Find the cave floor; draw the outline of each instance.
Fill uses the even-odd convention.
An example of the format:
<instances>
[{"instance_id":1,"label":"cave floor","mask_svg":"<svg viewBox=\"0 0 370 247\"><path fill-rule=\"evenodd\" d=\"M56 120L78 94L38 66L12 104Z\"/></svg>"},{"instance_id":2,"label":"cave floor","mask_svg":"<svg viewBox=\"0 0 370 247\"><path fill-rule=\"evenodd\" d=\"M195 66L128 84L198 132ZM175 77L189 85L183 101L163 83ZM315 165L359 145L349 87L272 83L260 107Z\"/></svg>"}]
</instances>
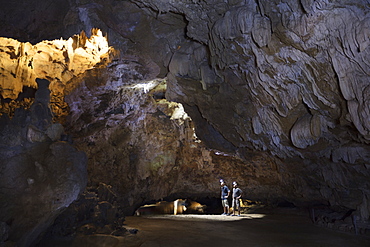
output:
<instances>
[{"instance_id":1,"label":"cave floor","mask_svg":"<svg viewBox=\"0 0 370 247\"><path fill-rule=\"evenodd\" d=\"M298 214L276 213L267 212L269 213L258 213L242 214L241 217L233 216L209 215L193 215L189 214L177 215L166 215L132 216L127 217L123 226L131 232L137 232L128 234L123 237L117 237L109 235L99 235L79 236L73 239L65 240L49 240L42 243L38 246L69 247L100 247L105 246L114 247L118 246L133 247L187 247L192 246L211 247L240 246L265 247L289 247L294 246L305 247L370 246L370 237L361 235L355 235L350 233L340 232L317 226L312 223L307 215Z\"/></svg>"},{"instance_id":2,"label":"cave floor","mask_svg":"<svg viewBox=\"0 0 370 247\"><path fill-rule=\"evenodd\" d=\"M320 246L324 247L345 246L370 246L370 238L366 236L361 236L348 233L340 232L317 226L311 223L310 218L300 215L278 214L242 214L241 217L214 215L167 215L143 217L127 217L125 222L126 227L138 229L137 233L126 237L124 241L126 246L156 247L191 246L211 247L223 246L267 246L298 246L302 247L307 246Z\"/></svg>"}]
</instances>

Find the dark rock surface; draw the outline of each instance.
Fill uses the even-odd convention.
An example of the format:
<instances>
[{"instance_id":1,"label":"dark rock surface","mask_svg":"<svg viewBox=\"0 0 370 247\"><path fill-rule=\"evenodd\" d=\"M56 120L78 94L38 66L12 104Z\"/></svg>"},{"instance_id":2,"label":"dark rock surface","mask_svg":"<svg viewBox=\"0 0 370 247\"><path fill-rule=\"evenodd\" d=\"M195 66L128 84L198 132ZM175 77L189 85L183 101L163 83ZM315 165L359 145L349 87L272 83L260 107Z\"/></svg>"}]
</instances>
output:
<instances>
[{"instance_id":1,"label":"dark rock surface","mask_svg":"<svg viewBox=\"0 0 370 247\"><path fill-rule=\"evenodd\" d=\"M38 80L38 90L33 104L29 110L19 109L11 120L6 115L2 116L0 123L1 128L0 141L0 203L1 245L5 240L8 244L12 242L18 246L29 246L37 240L53 222L56 217L77 198L80 192L84 190L87 182L86 164L87 160L86 155L78 150L70 144L59 140L64 130L61 124L53 124L51 111L49 106L50 92L48 88L49 82L45 80Z\"/></svg>"},{"instance_id":2,"label":"dark rock surface","mask_svg":"<svg viewBox=\"0 0 370 247\"><path fill-rule=\"evenodd\" d=\"M75 201L63 212L55 219L54 224L50 227L45 235L44 239L48 239L73 238L79 235L89 235L100 234L116 236L123 236L128 232L123 226L123 224L125 217L120 206L117 202L117 196L111 190L110 186L105 185L107 184L100 183L97 188L92 188L88 187L79 197L76 201Z\"/></svg>"},{"instance_id":3,"label":"dark rock surface","mask_svg":"<svg viewBox=\"0 0 370 247\"><path fill-rule=\"evenodd\" d=\"M369 64L369 41L367 37L369 21L369 7L367 1L292 1L288 3L280 1L149 1L141 0L139 6L157 11L159 16L172 12L184 15L187 22L186 35L189 39L179 45L169 64L167 99L182 103L194 122L198 136L208 146L222 151L238 153L244 159L251 160L246 150L265 151L275 157L281 179L278 188L285 183L292 185L291 192L276 193L296 203L321 198L331 205L338 205L357 210L363 220L369 218L369 202L367 181L369 177L370 148L369 143Z\"/></svg>"}]
</instances>

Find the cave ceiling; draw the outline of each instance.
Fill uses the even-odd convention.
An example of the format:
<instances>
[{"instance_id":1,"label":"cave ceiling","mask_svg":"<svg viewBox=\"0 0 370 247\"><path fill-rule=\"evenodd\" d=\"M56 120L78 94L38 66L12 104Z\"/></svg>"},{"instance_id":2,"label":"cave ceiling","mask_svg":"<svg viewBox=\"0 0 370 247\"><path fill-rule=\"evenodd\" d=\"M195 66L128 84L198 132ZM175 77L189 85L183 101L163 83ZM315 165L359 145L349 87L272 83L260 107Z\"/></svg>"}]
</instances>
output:
<instances>
[{"instance_id":1,"label":"cave ceiling","mask_svg":"<svg viewBox=\"0 0 370 247\"><path fill-rule=\"evenodd\" d=\"M330 158L336 161L341 160L352 163L357 160L368 160L366 149L369 142L369 95L368 70L369 20L366 1L352 5L350 0L335 4L328 1L293 1L289 4L276 1L86 1L76 3L72 1L57 1L47 7L43 4L21 3L32 10L29 17L38 24L28 25L26 20L16 23L22 12L12 4L8 6L2 17L4 27L3 36L10 32L13 37L34 42L61 36L68 37L85 29L89 37L91 28L99 26L109 37L110 45L115 46L125 54L135 51L155 62L160 68L160 75L170 78L166 98L184 104L198 127L199 136L212 147L231 152L245 149L268 150L274 155L283 158L300 156L304 158L312 156ZM61 19L59 26L41 26ZM63 2L65 7L54 16L55 9ZM3 90L3 97L8 98L9 90ZM35 84L31 77L28 84ZM44 18L35 18L37 13ZM30 36L21 35L27 31Z\"/></svg>"}]
</instances>

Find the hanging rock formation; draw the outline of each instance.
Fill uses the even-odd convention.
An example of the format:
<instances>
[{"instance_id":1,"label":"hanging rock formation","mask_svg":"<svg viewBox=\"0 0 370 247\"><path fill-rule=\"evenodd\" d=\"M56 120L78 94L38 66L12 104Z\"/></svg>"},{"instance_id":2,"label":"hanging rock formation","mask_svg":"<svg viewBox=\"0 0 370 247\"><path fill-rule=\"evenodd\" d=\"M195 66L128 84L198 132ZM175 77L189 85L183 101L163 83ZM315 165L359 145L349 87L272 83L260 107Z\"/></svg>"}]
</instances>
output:
<instances>
[{"instance_id":1,"label":"hanging rock formation","mask_svg":"<svg viewBox=\"0 0 370 247\"><path fill-rule=\"evenodd\" d=\"M63 92L63 85L74 77L95 66L99 63L102 63L109 58L109 49L108 42L100 30L94 29L91 37L88 39L83 31L80 35L76 35L66 40L43 41L35 45L28 43L22 43L16 40L8 38L0 38L0 67L2 68L0 85L1 87L1 94L3 98L16 99L24 86L36 88L35 78L50 78L51 84L54 92L59 93Z\"/></svg>"},{"instance_id":2,"label":"hanging rock formation","mask_svg":"<svg viewBox=\"0 0 370 247\"><path fill-rule=\"evenodd\" d=\"M189 39L179 44L169 64L167 99L182 103L194 122L198 136L208 146L225 152L236 153L245 160L251 160L249 150L266 151L285 165L277 164L281 178L280 187L285 183L292 183L292 189L283 196L291 201L314 201L319 198L326 200L332 206L336 205L354 209L365 219L369 218L369 203L367 183L369 176L370 151L369 142L369 50L369 7L367 1L292 1L288 2L278 1L150 1L135 1L140 7L157 13L156 18L165 20L167 13L176 13L185 16L187 25L185 34Z\"/></svg>"},{"instance_id":3,"label":"hanging rock formation","mask_svg":"<svg viewBox=\"0 0 370 247\"><path fill-rule=\"evenodd\" d=\"M110 59L113 49L109 47L107 39L103 36L101 31L97 29L93 29L91 38L86 37L85 31L66 40L43 41L34 45L27 42L26 44L10 38L0 38L0 65L1 69L0 82L0 90L1 98L7 100L0 106L1 111L10 115L14 113L15 108L22 106L26 108L30 106L32 97L21 95L25 88L37 88L35 81L36 78L43 78L49 80L52 93L51 97L53 102L52 107L55 114L59 118L67 113L67 107L63 99L65 92L68 88L67 84L72 79L80 75L87 70L106 64ZM22 101L23 97L27 98Z\"/></svg>"}]
</instances>

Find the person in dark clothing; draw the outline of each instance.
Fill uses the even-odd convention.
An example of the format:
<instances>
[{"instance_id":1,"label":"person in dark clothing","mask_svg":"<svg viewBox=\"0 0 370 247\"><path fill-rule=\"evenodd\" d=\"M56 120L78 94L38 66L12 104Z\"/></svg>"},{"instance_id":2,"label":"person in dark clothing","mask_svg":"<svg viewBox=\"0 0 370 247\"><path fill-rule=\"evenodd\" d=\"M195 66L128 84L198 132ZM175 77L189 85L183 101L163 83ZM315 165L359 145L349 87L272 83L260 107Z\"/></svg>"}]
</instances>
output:
<instances>
[{"instance_id":1,"label":"person in dark clothing","mask_svg":"<svg viewBox=\"0 0 370 247\"><path fill-rule=\"evenodd\" d=\"M221 188L221 200L224 211L222 214L223 215L230 215L229 213L229 209L228 198L230 194L230 190L229 189L226 185L223 179L220 180Z\"/></svg>"},{"instance_id":2,"label":"person in dark clothing","mask_svg":"<svg viewBox=\"0 0 370 247\"><path fill-rule=\"evenodd\" d=\"M237 182L234 181L233 184L233 192L232 199L233 215L231 216L236 216L236 211L238 211L238 216L240 216L240 199L242 195L242 190L237 186Z\"/></svg>"}]
</instances>

